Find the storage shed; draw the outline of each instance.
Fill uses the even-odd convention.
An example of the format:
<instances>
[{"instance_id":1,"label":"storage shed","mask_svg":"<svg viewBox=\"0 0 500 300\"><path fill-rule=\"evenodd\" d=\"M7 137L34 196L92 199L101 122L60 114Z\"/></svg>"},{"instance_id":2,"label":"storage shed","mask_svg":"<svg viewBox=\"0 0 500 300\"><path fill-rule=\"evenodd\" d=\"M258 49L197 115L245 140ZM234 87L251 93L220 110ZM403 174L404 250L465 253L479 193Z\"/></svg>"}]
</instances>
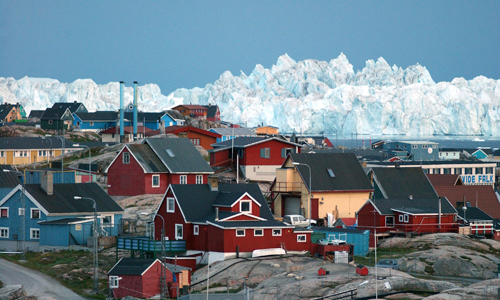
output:
<instances>
[{"instance_id":1,"label":"storage shed","mask_svg":"<svg viewBox=\"0 0 500 300\"><path fill-rule=\"evenodd\" d=\"M341 228L321 227L317 227L313 227L314 234L319 233L324 233L326 239L338 239L341 234L343 239L344 235L346 243L354 245L354 256L365 256L369 251L369 242L370 230L345 229Z\"/></svg>"}]
</instances>

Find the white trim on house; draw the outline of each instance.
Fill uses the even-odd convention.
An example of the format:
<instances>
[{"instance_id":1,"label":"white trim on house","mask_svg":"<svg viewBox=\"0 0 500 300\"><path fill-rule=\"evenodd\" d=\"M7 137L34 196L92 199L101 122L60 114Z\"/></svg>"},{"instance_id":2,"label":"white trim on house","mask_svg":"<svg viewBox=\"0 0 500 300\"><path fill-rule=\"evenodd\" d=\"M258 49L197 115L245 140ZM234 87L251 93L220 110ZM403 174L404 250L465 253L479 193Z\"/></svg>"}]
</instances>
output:
<instances>
[{"instance_id":1,"label":"white trim on house","mask_svg":"<svg viewBox=\"0 0 500 300\"><path fill-rule=\"evenodd\" d=\"M254 236L264 236L264 229L260 228L256 229L254 229ZM260 232L261 230L261 234L257 234L258 229Z\"/></svg>"},{"instance_id":2,"label":"white trim on house","mask_svg":"<svg viewBox=\"0 0 500 300\"><path fill-rule=\"evenodd\" d=\"M266 221L266 219L247 213L243 212L241 212L237 214L223 219L220 219L219 222L226 221L230 221L232 219L243 215L246 216L253 218L260 221Z\"/></svg>"},{"instance_id":3,"label":"white trim on house","mask_svg":"<svg viewBox=\"0 0 500 300\"><path fill-rule=\"evenodd\" d=\"M236 229L235 232L235 236L238 237L245 237L246 235L246 229ZM243 234L238 234L238 231L243 231Z\"/></svg>"},{"instance_id":4,"label":"white trim on house","mask_svg":"<svg viewBox=\"0 0 500 300\"><path fill-rule=\"evenodd\" d=\"M261 206L261 204L257 201L247 192L246 192L236 200L231 205L230 207L234 207L233 206L240 201L244 201L247 199L243 200L242 200L246 195L251 200L256 203L260 208Z\"/></svg>"},{"instance_id":5,"label":"white trim on house","mask_svg":"<svg viewBox=\"0 0 500 300\"><path fill-rule=\"evenodd\" d=\"M40 229L38 228L30 228L30 239L33 240L39 240L40 238ZM38 237L34 237L34 233L37 233Z\"/></svg>"},{"instance_id":6,"label":"white trim on house","mask_svg":"<svg viewBox=\"0 0 500 300\"><path fill-rule=\"evenodd\" d=\"M41 213L40 209L36 208L30 208L30 219L41 219ZM39 217L37 218L33 218L33 213L34 211L38 211Z\"/></svg>"},{"instance_id":7,"label":"white trim on house","mask_svg":"<svg viewBox=\"0 0 500 300\"><path fill-rule=\"evenodd\" d=\"M160 175L158 174L153 174L152 177L152 187L160 187ZM157 185L154 184L155 180L156 177L157 179L157 183L158 181Z\"/></svg>"},{"instance_id":8,"label":"white trim on house","mask_svg":"<svg viewBox=\"0 0 500 300\"><path fill-rule=\"evenodd\" d=\"M0 207L0 219L4 218L8 219L10 217L9 212L10 214L10 208L8 207ZM7 217L1 217L1 210L7 210Z\"/></svg>"},{"instance_id":9,"label":"white trim on house","mask_svg":"<svg viewBox=\"0 0 500 300\"><path fill-rule=\"evenodd\" d=\"M25 190L25 197L26 197L37 207L46 215L50 214L49 213L43 206L41 206L29 192ZM20 189L22 194L22 189L23 189L21 184L20 184L15 188L3 198L0 202L0 206L1 206L5 203Z\"/></svg>"},{"instance_id":10,"label":"white trim on house","mask_svg":"<svg viewBox=\"0 0 500 300\"><path fill-rule=\"evenodd\" d=\"M176 201L175 197L166 197L166 212L169 213L175 213L175 205ZM170 200L174 201L173 202L172 205L173 203L173 208L171 209L169 209Z\"/></svg>"},{"instance_id":11,"label":"white trim on house","mask_svg":"<svg viewBox=\"0 0 500 300\"><path fill-rule=\"evenodd\" d=\"M0 239L4 239L2 238L8 239L10 234L9 229L9 227L0 227ZM1 235L1 231L4 230L6 231L6 235L5 236Z\"/></svg>"},{"instance_id":12,"label":"white trim on house","mask_svg":"<svg viewBox=\"0 0 500 300\"><path fill-rule=\"evenodd\" d=\"M183 224L177 224L176 222L175 227L175 240L182 240L183 238L184 232L183 228ZM180 227L182 231L182 235L180 236L178 236L178 227Z\"/></svg>"},{"instance_id":13,"label":"white trim on house","mask_svg":"<svg viewBox=\"0 0 500 300\"><path fill-rule=\"evenodd\" d=\"M299 243L303 243L307 242L307 235L305 234L298 234L297 237L297 242Z\"/></svg>"},{"instance_id":14,"label":"white trim on house","mask_svg":"<svg viewBox=\"0 0 500 300\"><path fill-rule=\"evenodd\" d=\"M199 225L193 225L193 235L199 235Z\"/></svg>"}]
</instances>

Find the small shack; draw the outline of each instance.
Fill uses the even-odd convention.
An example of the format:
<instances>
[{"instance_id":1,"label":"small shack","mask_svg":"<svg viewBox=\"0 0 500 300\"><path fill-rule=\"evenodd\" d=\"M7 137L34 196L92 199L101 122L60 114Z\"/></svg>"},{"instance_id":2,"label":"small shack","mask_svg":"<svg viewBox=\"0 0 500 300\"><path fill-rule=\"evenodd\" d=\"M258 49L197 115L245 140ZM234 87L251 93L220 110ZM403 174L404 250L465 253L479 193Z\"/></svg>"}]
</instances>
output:
<instances>
[{"instance_id":1,"label":"small shack","mask_svg":"<svg viewBox=\"0 0 500 300\"><path fill-rule=\"evenodd\" d=\"M353 253L356 256L365 256L369 251L369 245L370 231L366 230L350 229L342 228L322 227L316 226L312 228L314 232L312 236L319 236L324 233L325 239L338 239L339 236L345 237L345 242L348 244L354 244ZM313 245L312 249L318 249L318 247ZM315 242L312 238L313 244Z\"/></svg>"}]
</instances>

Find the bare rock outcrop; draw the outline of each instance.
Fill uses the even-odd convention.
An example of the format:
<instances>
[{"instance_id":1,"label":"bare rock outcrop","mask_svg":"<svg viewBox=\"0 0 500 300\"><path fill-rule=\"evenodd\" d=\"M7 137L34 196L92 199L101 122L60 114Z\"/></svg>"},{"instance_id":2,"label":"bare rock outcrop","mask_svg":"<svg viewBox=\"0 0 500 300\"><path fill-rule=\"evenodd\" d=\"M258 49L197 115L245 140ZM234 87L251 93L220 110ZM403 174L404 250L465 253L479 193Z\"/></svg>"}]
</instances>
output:
<instances>
[{"instance_id":1,"label":"bare rock outcrop","mask_svg":"<svg viewBox=\"0 0 500 300\"><path fill-rule=\"evenodd\" d=\"M9 285L0 289L0 300L35 300L38 298L34 296L28 296L23 286L21 285Z\"/></svg>"}]
</instances>

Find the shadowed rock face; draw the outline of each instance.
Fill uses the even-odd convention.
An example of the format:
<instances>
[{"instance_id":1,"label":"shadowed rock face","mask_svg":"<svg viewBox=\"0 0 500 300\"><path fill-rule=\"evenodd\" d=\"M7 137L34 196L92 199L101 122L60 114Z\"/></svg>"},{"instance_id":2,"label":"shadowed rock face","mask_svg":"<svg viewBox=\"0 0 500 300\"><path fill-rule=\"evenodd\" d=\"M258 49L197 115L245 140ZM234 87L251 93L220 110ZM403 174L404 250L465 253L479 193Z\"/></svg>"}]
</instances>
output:
<instances>
[{"instance_id":1,"label":"shadowed rock face","mask_svg":"<svg viewBox=\"0 0 500 300\"><path fill-rule=\"evenodd\" d=\"M3 300L36 300L37 298L38 297L32 296L28 296L25 290L22 285L9 285L0 289L0 299Z\"/></svg>"}]
</instances>

